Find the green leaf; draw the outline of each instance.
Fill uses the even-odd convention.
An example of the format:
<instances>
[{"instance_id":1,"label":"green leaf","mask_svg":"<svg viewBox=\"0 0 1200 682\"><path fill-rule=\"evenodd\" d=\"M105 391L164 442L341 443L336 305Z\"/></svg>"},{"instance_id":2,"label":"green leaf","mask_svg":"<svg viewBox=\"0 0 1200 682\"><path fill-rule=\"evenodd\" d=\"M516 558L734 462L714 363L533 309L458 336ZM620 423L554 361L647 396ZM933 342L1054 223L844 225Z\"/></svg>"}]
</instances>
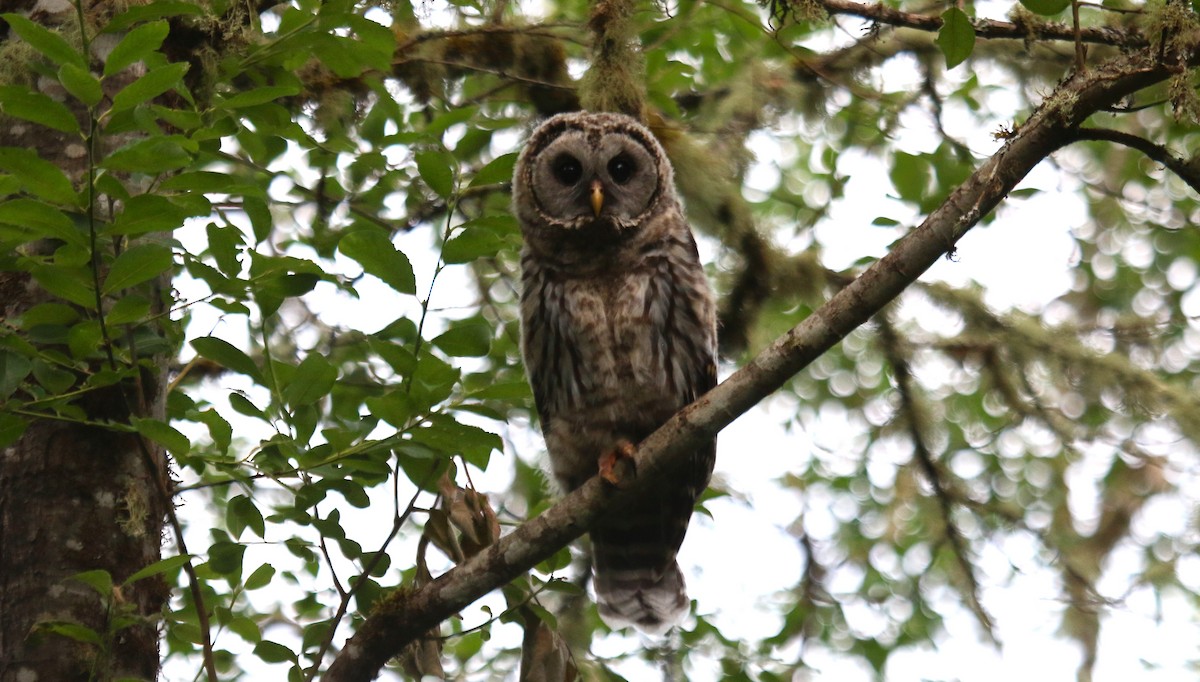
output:
<instances>
[{"instance_id":1,"label":"green leaf","mask_svg":"<svg viewBox=\"0 0 1200 682\"><path fill-rule=\"evenodd\" d=\"M268 421L267 415L255 405L246 397L240 393L229 393L228 399L232 408L241 414L259 419L263 421Z\"/></svg>"},{"instance_id":2,"label":"green leaf","mask_svg":"<svg viewBox=\"0 0 1200 682\"><path fill-rule=\"evenodd\" d=\"M321 279L318 275L311 273L294 273L277 271L255 279L253 283L256 302L260 308L262 315L267 316L274 314L285 299L302 296L312 290Z\"/></svg>"},{"instance_id":3,"label":"green leaf","mask_svg":"<svg viewBox=\"0 0 1200 682\"><path fill-rule=\"evenodd\" d=\"M453 159L443 152L437 151L423 151L415 154L415 159L419 175L425 183L441 197L448 198L454 191L455 164Z\"/></svg>"},{"instance_id":4,"label":"green leaf","mask_svg":"<svg viewBox=\"0 0 1200 682\"><path fill-rule=\"evenodd\" d=\"M445 243L442 252L442 259L448 264L467 263L482 257L488 257L496 255L503 246L504 242L493 230L468 224L460 233Z\"/></svg>"},{"instance_id":5,"label":"green leaf","mask_svg":"<svg viewBox=\"0 0 1200 682\"><path fill-rule=\"evenodd\" d=\"M105 322L109 325L116 326L142 321L148 316L150 309L150 302L145 297L134 295L126 295L118 299L105 315Z\"/></svg>"},{"instance_id":6,"label":"green leaf","mask_svg":"<svg viewBox=\"0 0 1200 682\"><path fill-rule=\"evenodd\" d=\"M70 181L59 167L40 158L35 151L28 149L5 147L0 147L0 170L6 171L19 180L25 190L44 199L61 205L78 206L79 198Z\"/></svg>"},{"instance_id":7,"label":"green leaf","mask_svg":"<svg viewBox=\"0 0 1200 682\"><path fill-rule=\"evenodd\" d=\"M200 356L213 361L227 369L247 375L258 382L263 383L262 376L257 365L242 351L226 341L218 338L209 336L195 339L191 341L192 347Z\"/></svg>"},{"instance_id":8,"label":"green leaf","mask_svg":"<svg viewBox=\"0 0 1200 682\"><path fill-rule=\"evenodd\" d=\"M262 640L254 647L254 654L263 661L269 663L276 663L293 662L297 660L296 654L289 648L281 644L268 640Z\"/></svg>"},{"instance_id":9,"label":"green leaf","mask_svg":"<svg viewBox=\"0 0 1200 682\"><path fill-rule=\"evenodd\" d=\"M428 417L426 427L411 430L412 442L421 444L448 455L461 454L468 463L481 468L486 468L491 451L502 451L502 442L499 436L474 426L461 423L446 415L436 414Z\"/></svg>"},{"instance_id":10,"label":"green leaf","mask_svg":"<svg viewBox=\"0 0 1200 682\"><path fill-rule=\"evenodd\" d=\"M72 63L81 67L85 67L86 63L81 52L67 42L61 35L46 28L32 21L21 15L13 13L0 14L14 32L39 52L58 64Z\"/></svg>"},{"instance_id":11,"label":"green leaf","mask_svg":"<svg viewBox=\"0 0 1200 682\"><path fill-rule=\"evenodd\" d=\"M83 572L73 575L72 579L83 583L89 586L101 596L107 598L112 594L113 582L110 574L104 570L97 569Z\"/></svg>"},{"instance_id":12,"label":"green leaf","mask_svg":"<svg viewBox=\"0 0 1200 682\"><path fill-rule=\"evenodd\" d=\"M103 99L103 91L99 80L89 71L71 62L60 67L58 74L59 81L70 94L88 107L93 107Z\"/></svg>"},{"instance_id":13,"label":"green leaf","mask_svg":"<svg viewBox=\"0 0 1200 682\"><path fill-rule=\"evenodd\" d=\"M203 423L207 426L214 448L220 456L227 452L232 440L232 426L215 410L209 409L201 412L193 418L197 421Z\"/></svg>"},{"instance_id":14,"label":"green leaf","mask_svg":"<svg viewBox=\"0 0 1200 682\"><path fill-rule=\"evenodd\" d=\"M113 98L110 114L132 108L144 102L162 94L178 85L182 77L190 67L187 63L171 63L153 69L117 93Z\"/></svg>"},{"instance_id":15,"label":"green leaf","mask_svg":"<svg viewBox=\"0 0 1200 682\"><path fill-rule=\"evenodd\" d=\"M492 337L492 327L481 320L476 319L452 323L447 331L433 339L432 343L450 356L469 357L479 357L487 355L491 345Z\"/></svg>"},{"instance_id":16,"label":"green leaf","mask_svg":"<svg viewBox=\"0 0 1200 682\"><path fill-rule=\"evenodd\" d=\"M0 448L6 447L12 443L16 442L23 434L28 424L27 420L13 414L0 412ZM0 398L6 397L0 391Z\"/></svg>"},{"instance_id":17,"label":"green leaf","mask_svg":"<svg viewBox=\"0 0 1200 682\"><path fill-rule=\"evenodd\" d=\"M96 304L95 291L93 287L90 267L66 267L59 265L52 265L36 264L29 267L30 273L41 286L53 295L81 306L95 308Z\"/></svg>"},{"instance_id":18,"label":"green leaf","mask_svg":"<svg viewBox=\"0 0 1200 682\"><path fill-rule=\"evenodd\" d=\"M74 373L60 368L40 358L34 361L33 374L38 383L51 395L64 393L75 385L77 377Z\"/></svg>"},{"instance_id":19,"label":"green leaf","mask_svg":"<svg viewBox=\"0 0 1200 682\"><path fill-rule=\"evenodd\" d=\"M149 565L129 576L123 583L123 585L129 585L140 580L162 574L176 569L181 567L189 562L191 558L189 555L178 555L170 557L164 558Z\"/></svg>"},{"instance_id":20,"label":"green leaf","mask_svg":"<svg viewBox=\"0 0 1200 682\"><path fill-rule=\"evenodd\" d=\"M253 500L243 495L239 495L229 499L226 511L226 525L231 535L237 539L247 527L261 538L265 538L265 522L261 512Z\"/></svg>"},{"instance_id":21,"label":"green leaf","mask_svg":"<svg viewBox=\"0 0 1200 682\"><path fill-rule=\"evenodd\" d=\"M475 187L485 185L506 183L512 180L514 167L518 154L514 152L500 156L488 163L476 173L470 182L469 187Z\"/></svg>"},{"instance_id":22,"label":"green leaf","mask_svg":"<svg viewBox=\"0 0 1200 682\"><path fill-rule=\"evenodd\" d=\"M98 194L107 194L112 198L118 200L123 203L128 201L131 195L121 179L115 175L101 170L95 177L95 189Z\"/></svg>"},{"instance_id":23,"label":"green leaf","mask_svg":"<svg viewBox=\"0 0 1200 682\"><path fill-rule=\"evenodd\" d=\"M283 389L283 396L287 403L293 406L298 406L312 404L329 394L333 387L338 375L337 369L333 367L325 357L318 353L309 353L300 364L291 380Z\"/></svg>"},{"instance_id":24,"label":"green leaf","mask_svg":"<svg viewBox=\"0 0 1200 682\"><path fill-rule=\"evenodd\" d=\"M103 294L110 295L154 278L172 268L174 264L172 251L169 247L158 243L142 243L133 246L121 253L113 263L101 289Z\"/></svg>"},{"instance_id":25,"label":"green leaf","mask_svg":"<svg viewBox=\"0 0 1200 682\"><path fill-rule=\"evenodd\" d=\"M355 39L330 33L312 35L310 38L312 54L326 67L342 78L356 78L369 68L384 72L389 68L388 59L390 54L374 49ZM379 24L375 23L376 27L382 28Z\"/></svg>"},{"instance_id":26,"label":"green leaf","mask_svg":"<svg viewBox=\"0 0 1200 682\"><path fill-rule=\"evenodd\" d=\"M890 178L898 193L901 198L908 201L919 203L925 198L932 175L930 166L930 162L927 158L898 151L894 154L892 167L890 173Z\"/></svg>"},{"instance_id":27,"label":"green leaf","mask_svg":"<svg viewBox=\"0 0 1200 682\"><path fill-rule=\"evenodd\" d=\"M171 231L181 226L187 218L202 214L198 208L185 207L159 195L144 194L131 197L122 212L105 231L109 234L134 236L159 231Z\"/></svg>"},{"instance_id":28,"label":"green leaf","mask_svg":"<svg viewBox=\"0 0 1200 682\"><path fill-rule=\"evenodd\" d=\"M400 293L415 294L415 279L411 265L406 255L394 246L382 230L371 228L362 228L350 232L341 238L337 248L343 255L358 262L366 272L377 277Z\"/></svg>"},{"instance_id":29,"label":"green leaf","mask_svg":"<svg viewBox=\"0 0 1200 682\"><path fill-rule=\"evenodd\" d=\"M96 631L81 624L68 622L53 621L38 623L35 627L40 631L50 632L77 641L98 646L102 644L102 639Z\"/></svg>"},{"instance_id":30,"label":"green leaf","mask_svg":"<svg viewBox=\"0 0 1200 682\"><path fill-rule=\"evenodd\" d=\"M191 444L186 436L163 421L151 419L145 419L133 417L132 420L134 428L142 435L163 446L173 454L180 456L188 454Z\"/></svg>"},{"instance_id":31,"label":"green leaf","mask_svg":"<svg viewBox=\"0 0 1200 682\"><path fill-rule=\"evenodd\" d=\"M17 327L24 330L31 330L40 325L69 325L80 317L76 309L66 304L50 302L39 304L26 311L19 316L10 320Z\"/></svg>"},{"instance_id":32,"label":"green leaf","mask_svg":"<svg viewBox=\"0 0 1200 682\"><path fill-rule=\"evenodd\" d=\"M235 615L227 624L228 629L236 634L244 640L252 644L261 641L262 637L261 629L254 619L246 616L239 616ZM264 567L260 566L247 580L245 584L245 589L257 589L262 586L257 585L253 588L249 587L250 582L259 572Z\"/></svg>"},{"instance_id":33,"label":"green leaf","mask_svg":"<svg viewBox=\"0 0 1200 682\"><path fill-rule=\"evenodd\" d=\"M202 16L206 14L205 9L194 3L177 0L156 0L150 4L134 6L115 16L100 32L109 33L120 31L139 23L155 19L185 15L192 16Z\"/></svg>"},{"instance_id":34,"label":"green leaf","mask_svg":"<svg viewBox=\"0 0 1200 682\"><path fill-rule=\"evenodd\" d=\"M1020 0L1022 5L1032 12L1044 16L1051 16L1059 13L1071 6L1071 0Z\"/></svg>"},{"instance_id":35,"label":"green leaf","mask_svg":"<svg viewBox=\"0 0 1200 682\"><path fill-rule=\"evenodd\" d=\"M84 233L77 229L75 222L59 209L33 199L17 198L0 204L0 224L7 224L20 228L27 232L29 241L46 238L52 238L81 247L87 247L88 243Z\"/></svg>"},{"instance_id":36,"label":"green leaf","mask_svg":"<svg viewBox=\"0 0 1200 682\"><path fill-rule=\"evenodd\" d=\"M155 21L137 27L128 32L117 44L109 54L104 65L104 76L110 76L119 72L127 67L144 59L159 48L170 30L167 21Z\"/></svg>"},{"instance_id":37,"label":"green leaf","mask_svg":"<svg viewBox=\"0 0 1200 682\"><path fill-rule=\"evenodd\" d=\"M36 123L65 133L76 133L80 131L79 122L65 105L43 94L22 86L9 85L0 87L0 109L4 114Z\"/></svg>"},{"instance_id":38,"label":"green leaf","mask_svg":"<svg viewBox=\"0 0 1200 682\"><path fill-rule=\"evenodd\" d=\"M109 170L135 172L147 174L156 174L185 167L191 164L193 156L191 152L182 145L177 137L151 137L135 141L114 151L102 160L100 166Z\"/></svg>"},{"instance_id":39,"label":"green leaf","mask_svg":"<svg viewBox=\"0 0 1200 682\"><path fill-rule=\"evenodd\" d=\"M161 188L165 190L185 190L195 192L225 194L254 194L265 196L263 191L260 187L237 176L226 173L211 171L188 171L173 176L161 182Z\"/></svg>"},{"instance_id":40,"label":"green leaf","mask_svg":"<svg viewBox=\"0 0 1200 682\"><path fill-rule=\"evenodd\" d=\"M275 576L276 570L271 564L263 564L256 569L245 579L244 588L247 590L253 590L260 589L269 585Z\"/></svg>"},{"instance_id":41,"label":"green leaf","mask_svg":"<svg viewBox=\"0 0 1200 682\"><path fill-rule=\"evenodd\" d=\"M428 135L441 139L446 130L455 125L464 124L478 117L479 111L478 106L463 106L450 108L444 111L438 111L423 131Z\"/></svg>"},{"instance_id":42,"label":"green leaf","mask_svg":"<svg viewBox=\"0 0 1200 682\"><path fill-rule=\"evenodd\" d=\"M85 321L72 325L68 333L68 346L73 358L84 359L92 358L98 351L102 340L102 336L99 323L95 320L85 320Z\"/></svg>"},{"instance_id":43,"label":"green leaf","mask_svg":"<svg viewBox=\"0 0 1200 682\"><path fill-rule=\"evenodd\" d=\"M21 186L19 181L8 174L4 173L0 173L0 197L5 197L13 195L19 192Z\"/></svg>"},{"instance_id":44,"label":"green leaf","mask_svg":"<svg viewBox=\"0 0 1200 682\"><path fill-rule=\"evenodd\" d=\"M209 556L208 567L219 575L234 576L240 575L245 549L244 545L226 541L217 541L209 548Z\"/></svg>"},{"instance_id":45,"label":"green leaf","mask_svg":"<svg viewBox=\"0 0 1200 682\"><path fill-rule=\"evenodd\" d=\"M970 18L960 9L956 7L951 7L941 14L943 24L938 33L936 41L944 55L947 63L947 68L953 68L967 59L972 53L975 41L975 33Z\"/></svg>"},{"instance_id":46,"label":"green leaf","mask_svg":"<svg viewBox=\"0 0 1200 682\"><path fill-rule=\"evenodd\" d=\"M250 220L256 244L266 240L272 232L274 225L273 219L266 201L258 197L247 196L243 200L243 209Z\"/></svg>"},{"instance_id":47,"label":"green leaf","mask_svg":"<svg viewBox=\"0 0 1200 682\"><path fill-rule=\"evenodd\" d=\"M57 267L77 267L90 266L92 262L92 257L90 249L86 247L73 244L63 244L54 249L52 263Z\"/></svg>"},{"instance_id":48,"label":"green leaf","mask_svg":"<svg viewBox=\"0 0 1200 682\"><path fill-rule=\"evenodd\" d=\"M242 264L238 257L240 251L245 245L243 231L232 225L220 225L216 223L209 223L206 229L209 249L221 273L232 278L237 278L242 270Z\"/></svg>"},{"instance_id":49,"label":"green leaf","mask_svg":"<svg viewBox=\"0 0 1200 682\"><path fill-rule=\"evenodd\" d=\"M32 362L24 356L9 350L0 349L0 399L4 399L12 394L32 371Z\"/></svg>"},{"instance_id":50,"label":"green leaf","mask_svg":"<svg viewBox=\"0 0 1200 682\"><path fill-rule=\"evenodd\" d=\"M404 428L414 412L411 399L405 392L393 391L381 396L368 396L364 402L371 415L398 428Z\"/></svg>"},{"instance_id":51,"label":"green leaf","mask_svg":"<svg viewBox=\"0 0 1200 682\"><path fill-rule=\"evenodd\" d=\"M285 85L283 86L265 86L255 87L232 96L219 102L216 107L227 109L235 109L259 105L270 102L283 97L291 97L300 93L300 85Z\"/></svg>"}]
</instances>

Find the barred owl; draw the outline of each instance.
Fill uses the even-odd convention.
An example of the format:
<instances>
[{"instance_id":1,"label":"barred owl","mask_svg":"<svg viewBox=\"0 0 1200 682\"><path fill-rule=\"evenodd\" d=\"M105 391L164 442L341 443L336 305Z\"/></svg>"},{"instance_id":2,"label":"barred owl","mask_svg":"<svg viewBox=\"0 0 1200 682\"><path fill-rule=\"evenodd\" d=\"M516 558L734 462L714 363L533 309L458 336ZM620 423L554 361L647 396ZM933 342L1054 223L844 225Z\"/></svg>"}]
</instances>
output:
<instances>
[{"instance_id":1,"label":"barred owl","mask_svg":"<svg viewBox=\"0 0 1200 682\"><path fill-rule=\"evenodd\" d=\"M512 202L523 232L521 313L522 351L548 451L551 472L564 491L574 490L599 471L603 474L673 414L716 384L716 311L692 235L675 192L672 168L662 147L648 129L625 115L577 112L550 117L531 135L515 167ZM708 484L715 458L715 440L698 449L661 489L645 493L627 507L608 512L590 529L594 560L594 585L600 614L611 627L631 625L650 633L665 632L685 615L688 605L683 576L676 561L695 502Z\"/></svg>"}]
</instances>

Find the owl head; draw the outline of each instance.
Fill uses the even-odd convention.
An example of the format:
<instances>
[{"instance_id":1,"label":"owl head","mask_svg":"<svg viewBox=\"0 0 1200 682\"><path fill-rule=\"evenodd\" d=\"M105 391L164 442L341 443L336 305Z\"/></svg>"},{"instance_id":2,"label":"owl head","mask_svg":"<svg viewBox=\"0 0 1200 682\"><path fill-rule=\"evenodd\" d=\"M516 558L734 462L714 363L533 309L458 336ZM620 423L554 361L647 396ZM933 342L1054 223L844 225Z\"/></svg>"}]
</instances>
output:
<instances>
[{"instance_id":1,"label":"owl head","mask_svg":"<svg viewBox=\"0 0 1200 682\"><path fill-rule=\"evenodd\" d=\"M517 162L513 186L514 208L525 232L611 232L620 233L634 230L659 209L663 201L674 201L672 170L664 150L649 130L632 118L621 114L574 112L553 116L542 123L530 137Z\"/></svg>"}]
</instances>

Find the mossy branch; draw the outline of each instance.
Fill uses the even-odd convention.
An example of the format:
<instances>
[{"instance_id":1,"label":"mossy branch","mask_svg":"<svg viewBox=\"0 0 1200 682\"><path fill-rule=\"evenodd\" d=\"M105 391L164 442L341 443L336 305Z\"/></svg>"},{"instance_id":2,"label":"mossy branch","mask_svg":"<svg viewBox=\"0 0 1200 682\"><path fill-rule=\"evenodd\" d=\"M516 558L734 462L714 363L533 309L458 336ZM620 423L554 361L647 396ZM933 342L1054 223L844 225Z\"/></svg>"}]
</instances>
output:
<instances>
[{"instance_id":1,"label":"mossy branch","mask_svg":"<svg viewBox=\"0 0 1200 682\"><path fill-rule=\"evenodd\" d=\"M589 23L593 36L593 51L592 62L580 85L582 106L585 110L623 113L640 120L645 120L645 63L632 19L635 7L632 0L599 0L594 3Z\"/></svg>"},{"instance_id":2,"label":"mossy branch","mask_svg":"<svg viewBox=\"0 0 1200 682\"><path fill-rule=\"evenodd\" d=\"M1139 30L1107 27L1081 27L1077 35L1073 26L1055 22L1009 22L986 19L976 19L972 22L977 38L985 39L1054 40L1100 44L1126 48L1143 48L1151 43ZM818 0L819 4L830 14L845 14L857 16L884 24L932 32L939 31L943 23L939 15L907 12L880 3L872 4L861 3L850 0Z\"/></svg>"}]
</instances>

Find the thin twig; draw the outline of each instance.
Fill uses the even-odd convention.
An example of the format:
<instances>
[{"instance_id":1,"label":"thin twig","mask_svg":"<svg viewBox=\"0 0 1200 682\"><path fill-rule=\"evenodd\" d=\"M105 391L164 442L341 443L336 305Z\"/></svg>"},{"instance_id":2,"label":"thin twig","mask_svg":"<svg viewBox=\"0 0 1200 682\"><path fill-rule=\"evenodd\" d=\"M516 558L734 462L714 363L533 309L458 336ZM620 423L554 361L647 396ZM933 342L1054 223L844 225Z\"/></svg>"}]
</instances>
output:
<instances>
[{"instance_id":1,"label":"thin twig","mask_svg":"<svg viewBox=\"0 0 1200 682\"><path fill-rule=\"evenodd\" d=\"M419 484L403 513L397 512L394 516L392 528L378 550L364 566L358 580L353 580L349 590L342 592L338 607L330 623L330 627L319 649L314 656L309 673L305 678L306 682L313 682L320 670L322 661L332 645L339 624L349 609L349 604L384 556L386 548L395 538L415 509L417 500L432 477L433 472L438 469L435 465ZM398 472L394 472L393 477L398 481Z\"/></svg>"},{"instance_id":2,"label":"thin twig","mask_svg":"<svg viewBox=\"0 0 1200 682\"><path fill-rule=\"evenodd\" d=\"M1171 153L1167 148L1133 134L1121 131L1103 128L1078 128L1073 131L1074 139L1080 141L1101 141L1114 142L1142 152L1146 156L1168 168L1194 190L1200 194L1200 167L1196 167Z\"/></svg>"},{"instance_id":3,"label":"thin twig","mask_svg":"<svg viewBox=\"0 0 1200 682\"><path fill-rule=\"evenodd\" d=\"M876 317L879 338L885 358L892 368L900 403L900 413L907 428L917 461L925 477L930 484L941 515L945 538L949 543L963 577L967 584L964 593L969 605L987 636L994 644L998 644L994 629L994 620L982 604L980 584L970 558L968 544L953 518L954 503L943 480L944 473L927 446L923 426L925 422L921 412L908 359L901 348L901 343L888 314L884 313Z\"/></svg>"},{"instance_id":4,"label":"thin twig","mask_svg":"<svg viewBox=\"0 0 1200 682\"><path fill-rule=\"evenodd\" d=\"M1071 4L1072 14L1072 24L1073 38L1075 53L1075 67L1078 72L1083 72L1086 68L1086 48L1081 36L1081 29L1079 13L1079 4L1078 0L1072 0Z\"/></svg>"}]
</instances>

